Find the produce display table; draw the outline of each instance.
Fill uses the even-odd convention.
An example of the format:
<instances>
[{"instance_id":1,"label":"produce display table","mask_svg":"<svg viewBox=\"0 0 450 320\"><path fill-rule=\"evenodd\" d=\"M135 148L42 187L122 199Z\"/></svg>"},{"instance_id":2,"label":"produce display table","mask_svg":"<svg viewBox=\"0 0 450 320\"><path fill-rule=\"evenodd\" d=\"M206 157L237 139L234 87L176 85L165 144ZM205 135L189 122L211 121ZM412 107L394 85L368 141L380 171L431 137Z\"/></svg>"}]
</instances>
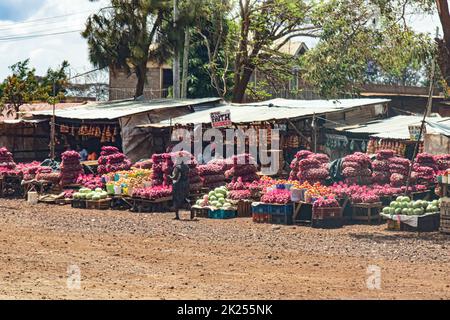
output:
<instances>
[{"instance_id":1,"label":"produce display table","mask_svg":"<svg viewBox=\"0 0 450 320\"><path fill-rule=\"evenodd\" d=\"M388 230L399 231L424 232L433 232L439 230L440 222L440 213L433 213L421 216L394 215L387 215L382 213L381 216L388 221Z\"/></svg>"},{"instance_id":2,"label":"produce display table","mask_svg":"<svg viewBox=\"0 0 450 320\"><path fill-rule=\"evenodd\" d=\"M26 200L29 191L30 192L36 192L40 195L44 194L45 193L50 192L53 186L52 182L45 181L31 180L29 181L23 181L22 183L24 190L24 197Z\"/></svg>"},{"instance_id":3,"label":"produce display table","mask_svg":"<svg viewBox=\"0 0 450 320\"><path fill-rule=\"evenodd\" d=\"M87 200L86 203L86 209L101 210L107 210L111 208L111 199L109 198L105 199L97 200Z\"/></svg>"},{"instance_id":4,"label":"produce display table","mask_svg":"<svg viewBox=\"0 0 450 320\"><path fill-rule=\"evenodd\" d=\"M138 198L130 198L129 200L132 204L131 211L136 212L140 212L138 213L145 212L151 213L154 212L163 212L168 210L169 204L172 200L172 197L166 197L168 198L163 198L155 200L150 200Z\"/></svg>"},{"instance_id":5,"label":"produce display table","mask_svg":"<svg viewBox=\"0 0 450 320\"><path fill-rule=\"evenodd\" d=\"M112 210L128 210L132 208L134 203L131 197L120 195L113 195L108 197L112 200L110 205Z\"/></svg>"},{"instance_id":6,"label":"produce display table","mask_svg":"<svg viewBox=\"0 0 450 320\"><path fill-rule=\"evenodd\" d=\"M373 203L363 204L365 203L357 204L353 204L353 208L352 219L353 221L362 222L372 223L372 222L376 221L381 224L382 218L381 220L380 212L383 207L382 201L377 203Z\"/></svg>"}]
</instances>

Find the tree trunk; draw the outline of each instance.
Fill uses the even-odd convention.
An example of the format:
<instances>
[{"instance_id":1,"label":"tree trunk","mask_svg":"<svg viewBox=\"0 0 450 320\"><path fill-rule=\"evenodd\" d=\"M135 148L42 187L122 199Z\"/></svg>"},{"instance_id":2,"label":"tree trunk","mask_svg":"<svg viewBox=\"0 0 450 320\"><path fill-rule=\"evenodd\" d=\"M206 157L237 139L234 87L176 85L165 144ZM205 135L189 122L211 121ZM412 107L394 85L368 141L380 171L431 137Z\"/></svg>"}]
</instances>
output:
<instances>
[{"instance_id":1,"label":"tree trunk","mask_svg":"<svg viewBox=\"0 0 450 320\"><path fill-rule=\"evenodd\" d=\"M175 99L179 99L180 97L180 47L177 42L175 46L173 64L173 98ZM173 23L174 30L178 29L177 28L178 14L179 16L178 5L178 0L174 0Z\"/></svg>"},{"instance_id":2,"label":"tree trunk","mask_svg":"<svg viewBox=\"0 0 450 320\"><path fill-rule=\"evenodd\" d=\"M134 98L136 99L144 95L144 89L146 80L147 68L147 63L146 61L142 63L141 64L141 65L137 67L136 72L137 79L138 81L136 87L135 93L135 97Z\"/></svg>"},{"instance_id":3,"label":"tree trunk","mask_svg":"<svg viewBox=\"0 0 450 320\"><path fill-rule=\"evenodd\" d=\"M233 97L232 102L235 103L241 103L244 101L246 90L248 86L249 82L254 71L254 67L252 66L244 65L243 67L244 69L241 76L239 77L239 81L236 83L233 92Z\"/></svg>"},{"instance_id":4,"label":"tree trunk","mask_svg":"<svg viewBox=\"0 0 450 320\"><path fill-rule=\"evenodd\" d=\"M183 60L182 81L181 98L185 99L187 98L188 84L188 73L189 61L190 41L191 37L189 28L186 28L185 35L184 47Z\"/></svg>"},{"instance_id":5,"label":"tree trunk","mask_svg":"<svg viewBox=\"0 0 450 320\"><path fill-rule=\"evenodd\" d=\"M438 46L439 53L438 58L438 63L440 67L442 75L446 81L448 86L450 86L450 16L449 5L448 0L436 0L438 11L444 35L444 39L436 39Z\"/></svg>"}]
</instances>

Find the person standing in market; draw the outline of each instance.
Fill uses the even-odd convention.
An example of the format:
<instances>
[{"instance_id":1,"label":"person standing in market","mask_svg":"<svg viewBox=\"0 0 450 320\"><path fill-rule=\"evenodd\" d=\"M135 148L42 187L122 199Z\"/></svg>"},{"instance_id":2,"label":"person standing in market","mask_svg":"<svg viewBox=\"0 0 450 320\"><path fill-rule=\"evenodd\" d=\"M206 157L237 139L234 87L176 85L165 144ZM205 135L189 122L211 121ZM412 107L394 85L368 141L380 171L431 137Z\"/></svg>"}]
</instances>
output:
<instances>
[{"instance_id":1,"label":"person standing in market","mask_svg":"<svg viewBox=\"0 0 450 320\"><path fill-rule=\"evenodd\" d=\"M186 204L190 204L188 199L189 195L189 173L190 169L183 159L183 156L180 152L175 159L173 172L171 177L170 177L173 181L173 202L176 216L174 220L180 220L179 211Z\"/></svg>"}]
</instances>

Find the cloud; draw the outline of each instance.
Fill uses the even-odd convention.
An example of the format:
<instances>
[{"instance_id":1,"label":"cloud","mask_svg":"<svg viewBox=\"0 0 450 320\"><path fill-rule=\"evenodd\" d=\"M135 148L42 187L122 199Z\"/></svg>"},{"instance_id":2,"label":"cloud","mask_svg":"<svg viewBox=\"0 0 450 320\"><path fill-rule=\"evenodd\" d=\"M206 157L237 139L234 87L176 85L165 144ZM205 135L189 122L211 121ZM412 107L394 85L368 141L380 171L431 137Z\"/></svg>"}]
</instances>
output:
<instances>
[{"instance_id":1,"label":"cloud","mask_svg":"<svg viewBox=\"0 0 450 320\"><path fill-rule=\"evenodd\" d=\"M95 13L98 9L107 5L109 1L103 0L93 3L86 0L77 1L69 0L1 0L0 11L6 10L9 16L5 22L0 15L0 81L10 74L8 66L29 58L31 66L36 68L38 74L44 74L50 67L55 68L64 60L68 60L71 65L71 74L89 70L93 67L89 63L86 40L81 37L80 32L16 41L7 40L3 42L1 39L20 36L26 36L34 34L43 34L82 30L84 26L86 19L90 14ZM27 15L22 12L30 12L26 19L20 19L21 15Z\"/></svg>"}]
</instances>

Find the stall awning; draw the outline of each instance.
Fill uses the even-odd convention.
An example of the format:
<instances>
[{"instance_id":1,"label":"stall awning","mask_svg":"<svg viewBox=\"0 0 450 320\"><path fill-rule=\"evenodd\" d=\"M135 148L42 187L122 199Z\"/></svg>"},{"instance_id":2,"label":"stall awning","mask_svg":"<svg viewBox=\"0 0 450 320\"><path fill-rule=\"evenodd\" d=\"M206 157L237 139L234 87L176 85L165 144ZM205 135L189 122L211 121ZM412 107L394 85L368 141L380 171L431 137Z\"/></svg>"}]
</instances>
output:
<instances>
[{"instance_id":1,"label":"stall awning","mask_svg":"<svg viewBox=\"0 0 450 320\"><path fill-rule=\"evenodd\" d=\"M89 103L82 106L56 111L56 117L69 119L86 120L94 120L105 119L112 120L133 115L147 113L153 111L164 109L176 108L210 104L214 106L220 102L221 98L206 98L202 99L182 99L178 100L170 99L163 99L146 101L126 100L97 103ZM52 116L52 110L47 110L45 111L41 111L31 112L35 116Z\"/></svg>"},{"instance_id":2,"label":"stall awning","mask_svg":"<svg viewBox=\"0 0 450 320\"><path fill-rule=\"evenodd\" d=\"M269 121L306 118L315 115L324 115L330 113L361 107L388 103L391 100L385 99L353 99L331 100L297 100L276 99L262 102L246 104L231 104L222 106L204 111L194 113L164 121L157 124L150 124L139 127L167 127L177 124L183 125L192 124L204 124L211 123L210 112L224 112L230 109L232 122L237 124L242 123L262 122Z\"/></svg>"}]
</instances>

